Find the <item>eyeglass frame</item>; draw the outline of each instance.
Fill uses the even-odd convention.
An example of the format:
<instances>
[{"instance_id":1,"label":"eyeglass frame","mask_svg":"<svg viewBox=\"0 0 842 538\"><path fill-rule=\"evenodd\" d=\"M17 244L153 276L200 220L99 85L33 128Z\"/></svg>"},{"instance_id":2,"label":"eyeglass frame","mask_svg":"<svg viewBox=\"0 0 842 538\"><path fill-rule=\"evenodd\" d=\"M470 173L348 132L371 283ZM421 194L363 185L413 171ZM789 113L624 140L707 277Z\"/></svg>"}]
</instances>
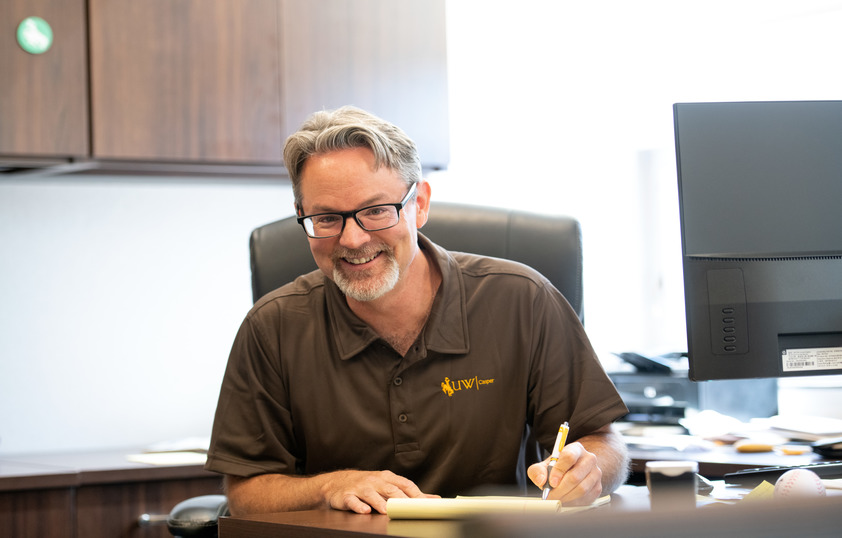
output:
<instances>
[{"instance_id":1,"label":"eyeglass frame","mask_svg":"<svg viewBox=\"0 0 842 538\"><path fill-rule=\"evenodd\" d=\"M397 225L400 221L400 211L408 204L417 192L417 183L413 183L407 193L399 203L390 203L376 204L349 211L333 211L307 215L303 215L296 218L297 222L301 225L308 237L315 239L324 239L336 237L342 234L347 223L348 218L353 218L359 227L364 231L373 232L389 229ZM394 224L381 228L373 229L369 229L364 226L357 217L357 213L377 207L395 207L397 211L397 220ZM307 232L307 228L303 222L307 219L324 215L337 215L342 217L342 226L339 231L335 234L327 236L314 236Z\"/></svg>"}]
</instances>

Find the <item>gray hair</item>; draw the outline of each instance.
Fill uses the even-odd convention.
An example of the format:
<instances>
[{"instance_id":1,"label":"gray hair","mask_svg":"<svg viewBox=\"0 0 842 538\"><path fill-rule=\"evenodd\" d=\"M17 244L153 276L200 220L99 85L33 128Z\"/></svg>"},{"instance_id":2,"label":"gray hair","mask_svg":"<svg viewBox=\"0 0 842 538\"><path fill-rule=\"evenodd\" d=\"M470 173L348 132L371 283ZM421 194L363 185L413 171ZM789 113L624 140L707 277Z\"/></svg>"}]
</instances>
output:
<instances>
[{"instance_id":1,"label":"gray hair","mask_svg":"<svg viewBox=\"0 0 842 538\"><path fill-rule=\"evenodd\" d=\"M301 201L300 186L302 168L309 157L333 151L361 147L370 149L374 153L376 169L385 166L395 171L409 185L419 182L422 174L420 160L415 143L398 127L370 113L352 106L345 106L332 111L320 111L313 114L302 124L298 131L289 136L286 140L283 153L284 161L292 183L296 207L300 206Z\"/></svg>"}]
</instances>

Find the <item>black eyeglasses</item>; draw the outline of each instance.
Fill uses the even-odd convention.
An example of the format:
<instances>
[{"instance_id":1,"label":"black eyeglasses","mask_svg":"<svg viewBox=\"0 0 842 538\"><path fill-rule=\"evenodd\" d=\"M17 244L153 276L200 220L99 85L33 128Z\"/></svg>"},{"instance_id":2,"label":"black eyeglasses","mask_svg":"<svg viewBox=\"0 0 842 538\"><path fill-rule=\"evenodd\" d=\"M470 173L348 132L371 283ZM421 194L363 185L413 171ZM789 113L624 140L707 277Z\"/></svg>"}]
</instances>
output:
<instances>
[{"instance_id":1,"label":"black eyeglasses","mask_svg":"<svg viewBox=\"0 0 842 538\"><path fill-rule=\"evenodd\" d=\"M307 235L312 238L326 238L338 236L343 232L347 218L353 218L364 231L378 231L390 228L398 224L400 210L407 205L416 192L416 185L414 182L400 203L381 204L369 206L352 211L325 213L297 217L297 222L302 225Z\"/></svg>"}]
</instances>

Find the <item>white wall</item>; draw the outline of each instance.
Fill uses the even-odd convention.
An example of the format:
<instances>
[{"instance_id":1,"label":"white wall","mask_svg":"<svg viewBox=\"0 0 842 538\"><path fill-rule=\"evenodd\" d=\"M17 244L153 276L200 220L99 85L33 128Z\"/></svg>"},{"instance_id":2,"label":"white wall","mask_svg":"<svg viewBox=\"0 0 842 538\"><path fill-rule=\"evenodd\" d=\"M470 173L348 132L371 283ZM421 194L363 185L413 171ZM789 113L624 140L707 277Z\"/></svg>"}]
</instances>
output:
<instances>
[{"instance_id":1,"label":"white wall","mask_svg":"<svg viewBox=\"0 0 842 538\"><path fill-rule=\"evenodd\" d=\"M637 350L655 352L686 350L673 136L672 103L686 101L840 99L842 72L837 66L842 43L842 3L838 0L607 0L584 2L568 0L448 0L452 166L442 177L433 179L434 196L573 215L582 221L585 253L586 328L599 349L610 351Z\"/></svg>"},{"instance_id":2,"label":"white wall","mask_svg":"<svg viewBox=\"0 0 842 538\"><path fill-rule=\"evenodd\" d=\"M61 177L49 179L0 179L0 413L0 453L138 446L186 437L208 436L221 378L234 333L251 303L248 236L252 228L293 213L291 187L283 182L163 178Z\"/></svg>"},{"instance_id":3,"label":"white wall","mask_svg":"<svg viewBox=\"0 0 842 538\"><path fill-rule=\"evenodd\" d=\"M448 172L431 177L434 197L577 216L584 226L587 330L600 350L675 350L684 346L671 106L675 101L838 98L842 72L838 67L842 2L827 0L608 0L589 2L566 0L448 0L448 22L452 165ZM266 182L100 177L21 180L0 177L0 453L120 447L209 434L219 383L234 333L250 304L247 234L256 226L292 214L290 187ZM176 381L185 377L194 381L186 387Z\"/></svg>"}]
</instances>

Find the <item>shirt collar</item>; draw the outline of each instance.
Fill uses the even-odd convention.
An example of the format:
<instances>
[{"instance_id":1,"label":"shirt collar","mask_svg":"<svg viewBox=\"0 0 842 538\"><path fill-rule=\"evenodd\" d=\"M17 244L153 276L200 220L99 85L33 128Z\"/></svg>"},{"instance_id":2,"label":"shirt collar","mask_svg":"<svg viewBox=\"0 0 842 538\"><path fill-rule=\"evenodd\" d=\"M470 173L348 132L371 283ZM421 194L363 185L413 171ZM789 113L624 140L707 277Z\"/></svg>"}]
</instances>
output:
<instances>
[{"instance_id":1,"label":"shirt collar","mask_svg":"<svg viewBox=\"0 0 842 538\"><path fill-rule=\"evenodd\" d=\"M463 354L469 351L469 342L465 291L461 272L456 261L448 251L436 245L419 232L418 241L420 249L428 254L431 261L437 265L442 276L442 281L436 294L429 318L423 332L424 342L428 350L449 354ZM346 360L361 352L379 338L375 331L356 316L347 305L344 295L332 280L325 276L326 302L330 325L341 360Z\"/></svg>"}]
</instances>

